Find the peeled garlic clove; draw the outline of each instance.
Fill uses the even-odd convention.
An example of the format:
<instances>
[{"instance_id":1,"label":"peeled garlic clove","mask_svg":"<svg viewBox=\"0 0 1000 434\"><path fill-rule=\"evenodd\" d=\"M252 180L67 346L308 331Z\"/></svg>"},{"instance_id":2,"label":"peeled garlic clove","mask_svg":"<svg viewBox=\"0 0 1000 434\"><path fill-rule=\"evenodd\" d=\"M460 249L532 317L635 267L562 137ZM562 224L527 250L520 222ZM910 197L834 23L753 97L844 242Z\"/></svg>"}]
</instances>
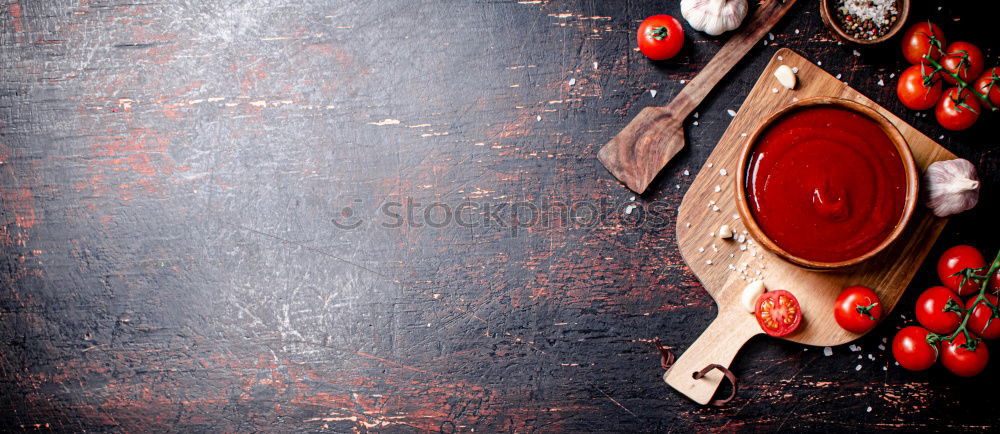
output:
<instances>
[{"instance_id":1,"label":"peeled garlic clove","mask_svg":"<svg viewBox=\"0 0 1000 434\"><path fill-rule=\"evenodd\" d=\"M781 65L775 70L774 75L782 86L788 89L794 89L797 81L795 72L791 68L786 65Z\"/></svg>"},{"instance_id":2,"label":"peeled garlic clove","mask_svg":"<svg viewBox=\"0 0 1000 434\"><path fill-rule=\"evenodd\" d=\"M721 225L717 233L718 237L721 239L726 239L731 238L733 237L733 233L731 229L728 225L724 224L722 225Z\"/></svg>"},{"instance_id":3,"label":"peeled garlic clove","mask_svg":"<svg viewBox=\"0 0 1000 434\"><path fill-rule=\"evenodd\" d=\"M741 304L748 312L753 313L755 312L756 302L765 291L766 293L766 288L763 282L758 280L750 283L744 288L741 297Z\"/></svg>"},{"instance_id":4,"label":"peeled garlic clove","mask_svg":"<svg viewBox=\"0 0 1000 434\"><path fill-rule=\"evenodd\" d=\"M972 163L963 158L932 163L927 169L924 176L924 182L927 193L927 199L926 204L937 217L944 217L960 213L975 207L978 201L980 184L975 167Z\"/></svg>"}]
</instances>

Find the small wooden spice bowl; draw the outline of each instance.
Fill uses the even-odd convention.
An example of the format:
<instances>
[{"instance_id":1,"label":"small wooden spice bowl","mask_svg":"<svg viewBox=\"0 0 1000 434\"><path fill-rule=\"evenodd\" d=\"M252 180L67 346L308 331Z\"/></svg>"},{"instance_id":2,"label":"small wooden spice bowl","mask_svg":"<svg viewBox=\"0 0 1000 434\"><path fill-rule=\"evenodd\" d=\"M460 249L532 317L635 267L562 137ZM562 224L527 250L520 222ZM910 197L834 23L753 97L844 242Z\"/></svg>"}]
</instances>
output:
<instances>
[{"instance_id":1,"label":"small wooden spice bowl","mask_svg":"<svg viewBox=\"0 0 1000 434\"><path fill-rule=\"evenodd\" d=\"M896 8L898 12L897 19L886 34L875 39L859 39L852 36L843 28L836 18L836 10L838 0L820 0L820 13L823 23L832 30L838 38L861 45L874 45L885 41L896 35L904 26L907 20L910 8L910 0L895 0Z\"/></svg>"},{"instance_id":2,"label":"small wooden spice bowl","mask_svg":"<svg viewBox=\"0 0 1000 434\"><path fill-rule=\"evenodd\" d=\"M908 144L902 135L889 120L870 107L853 101L831 97L813 97L794 102L780 109L768 117L749 135L739 157L736 178L736 201L739 214L748 232L761 246L789 262L806 268L822 271L841 269L856 265L880 253L900 237L913 214L918 201L920 181L918 169ZM875 121L887 135L895 147L904 166L907 190L902 214L892 232L875 248L857 257L837 262L821 262L799 257L785 250L767 236L757 223L748 203L746 189L746 178L752 152L759 138L774 122L790 113L804 108L824 105L832 105L858 113Z\"/></svg>"}]
</instances>

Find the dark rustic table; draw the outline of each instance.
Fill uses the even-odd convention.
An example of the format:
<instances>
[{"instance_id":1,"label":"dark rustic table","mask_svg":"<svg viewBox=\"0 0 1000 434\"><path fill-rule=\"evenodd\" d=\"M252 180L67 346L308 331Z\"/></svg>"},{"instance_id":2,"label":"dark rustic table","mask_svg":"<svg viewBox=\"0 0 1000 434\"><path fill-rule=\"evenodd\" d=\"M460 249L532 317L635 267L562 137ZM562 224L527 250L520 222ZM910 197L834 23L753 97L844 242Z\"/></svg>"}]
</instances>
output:
<instances>
[{"instance_id":1,"label":"dark rustic table","mask_svg":"<svg viewBox=\"0 0 1000 434\"><path fill-rule=\"evenodd\" d=\"M745 347L732 368L742 378L737 400L724 408L701 408L664 385L652 337L683 350L714 318L716 307L680 258L674 242L674 215L694 171L699 168L777 47L791 47L829 70L979 167L984 199L976 210L953 219L931 255L955 243L973 243L991 255L1000 245L994 224L1000 181L996 115L964 133L951 134L898 104L891 77L905 66L895 44L864 50L834 42L822 26L815 1L801 0L765 43L758 44L701 106L687 129L688 147L637 200L595 160L596 150L645 105L664 104L703 67L724 40L688 30L686 49L676 61L652 64L634 50L637 23L652 13L680 14L673 1L232 1L2 0L0 26L0 328L0 423L5 429L50 431L416 431L686 431L692 429L919 430L996 430L995 402L983 390L998 388L996 361L976 379L959 380L938 367L922 373L904 372L880 344L911 319L916 293L937 280L925 266L893 315L856 345L835 347L830 357L818 349L759 337ZM917 1L912 18L937 20L951 38L981 43L993 65L998 61L994 25L979 2Z\"/></svg>"}]
</instances>

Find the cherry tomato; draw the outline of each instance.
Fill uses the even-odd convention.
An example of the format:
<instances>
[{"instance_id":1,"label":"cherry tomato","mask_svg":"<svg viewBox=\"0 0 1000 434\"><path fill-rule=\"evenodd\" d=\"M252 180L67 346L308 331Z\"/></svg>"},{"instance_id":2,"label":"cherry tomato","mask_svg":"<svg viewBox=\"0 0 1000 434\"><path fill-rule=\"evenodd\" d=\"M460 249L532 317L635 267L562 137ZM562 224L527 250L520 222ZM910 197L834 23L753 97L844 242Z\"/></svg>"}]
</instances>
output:
<instances>
[{"instance_id":1,"label":"cherry tomato","mask_svg":"<svg viewBox=\"0 0 1000 434\"><path fill-rule=\"evenodd\" d=\"M882 316L882 307L876 293L869 288L862 286L851 286L843 290L835 301L834 310L834 315L837 322L843 329L855 333L864 333L874 328Z\"/></svg>"},{"instance_id":2,"label":"cherry tomato","mask_svg":"<svg viewBox=\"0 0 1000 434\"><path fill-rule=\"evenodd\" d=\"M931 77L925 82L924 74L931 74L932 67L922 64L909 66L900 76L897 86L897 95L904 106L914 110L924 110L929 109L935 106L939 100L942 93L943 86L939 77ZM929 87L925 85L928 80L931 84Z\"/></svg>"},{"instance_id":3,"label":"cherry tomato","mask_svg":"<svg viewBox=\"0 0 1000 434\"><path fill-rule=\"evenodd\" d=\"M671 58L678 54L684 44L684 34L680 23L674 18L668 15L661 14L651 16L644 20L640 25L637 33L638 45L642 53L647 57L654 60L663 60Z\"/></svg>"},{"instance_id":4,"label":"cherry tomato","mask_svg":"<svg viewBox=\"0 0 1000 434\"><path fill-rule=\"evenodd\" d=\"M972 294L979 289L979 285L972 279L967 280L959 289L962 280L962 276L956 274L967 268L981 269L987 266L984 258L980 252L974 247L966 245L959 245L948 249L943 253L938 262L937 267L938 276L944 286L958 292L958 294L964 296Z\"/></svg>"},{"instance_id":5,"label":"cherry tomato","mask_svg":"<svg viewBox=\"0 0 1000 434\"><path fill-rule=\"evenodd\" d=\"M943 94L937 105L935 112L936 119L941 126L949 130L958 131L966 129L970 127L975 123L979 116L981 109L978 98L971 94L968 89L963 89L959 94L959 88L951 88Z\"/></svg>"},{"instance_id":6,"label":"cherry tomato","mask_svg":"<svg viewBox=\"0 0 1000 434\"><path fill-rule=\"evenodd\" d=\"M956 375L963 377L971 377L976 375L983 371L989 359L989 354L985 342L979 341L976 345L974 350L969 350L963 346L966 342L966 338L964 334L960 333L951 341L941 341L942 353L941 360L944 367Z\"/></svg>"},{"instance_id":7,"label":"cherry tomato","mask_svg":"<svg viewBox=\"0 0 1000 434\"><path fill-rule=\"evenodd\" d=\"M900 330L895 336L892 343L892 353L899 365L906 369L913 371L921 371L927 369L933 365L937 359L939 350L938 345L929 343L927 339L929 334L928 330L918 326L909 326Z\"/></svg>"},{"instance_id":8,"label":"cherry tomato","mask_svg":"<svg viewBox=\"0 0 1000 434\"><path fill-rule=\"evenodd\" d=\"M768 334L772 336L785 336L795 331L801 323L802 316L800 306L796 298L790 292L783 290L767 291L759 297L756 303L755 316L761 328Z\"/></svg>"},{"instance_id":9,"label":"cherry tomato","mask_svg":"<svg viewBox=\"0 0 1000 434\"><path fill-rule=\"evenodd\" d=\"M966 42L959 41L949 44L940 62L946 71L957 74L964 82L968 83L981 75L985 66L983 53L976 45ZM949 74L942 74L945 80L952 85L958 82Z\"/></svg>"},{"instance_id":10,"label":"cherry tomato","mask_svg":"<svg viewBox=\"0 0 1000 434\"><path fill-rule=\"evenodd\" d=\"M937 286L924 291L917 300L915 311L918 322L924 327L935 333L942 334L951 333L957 329L963 319L958 311L945 311L946 307L961 307L965 304L953 291L945 287Z\"/></svg>"},{"instance_id":11,"label":"cherry tomato","mask_svg":"<svg viewBox=\"0 0 1000 434\"><path fill-rule=\"evenodd\" d=\"M976 304L967 324L968 329L985 339L991 340L1000 337L1000 316L995 315L992 309L982 301ZM987 293L985 296L990 303L994 306L998 306L998 297ZM977 297L972 297L966 302L965 309L971 309Z\"/></svg>"},{"instance_id":12,"label":"cherry tomato","mask_svg":"<svg viewBox=\"0 0 1000 434\"><path fill-rule=\"evenodd\" d=\"M946 41L943 33L938 26L928 21L916 23L909 27L902 39L902 51L905 58L912 64L922 63L924 55L928 55L935 60L940 58L946 45Z\"/></svg>"},{"instance_id":13,"label":"cherry tomato","mask_svg":"<svg viewBox=\"0 0 1000 434\"><path fill-rule=\"evenodd\" d=\"M1000 71L997 67L993 67L983 73L973 86L977 91L987 96L991 103L996 106L1000 105Z\"/></svg>"}]
</instances>

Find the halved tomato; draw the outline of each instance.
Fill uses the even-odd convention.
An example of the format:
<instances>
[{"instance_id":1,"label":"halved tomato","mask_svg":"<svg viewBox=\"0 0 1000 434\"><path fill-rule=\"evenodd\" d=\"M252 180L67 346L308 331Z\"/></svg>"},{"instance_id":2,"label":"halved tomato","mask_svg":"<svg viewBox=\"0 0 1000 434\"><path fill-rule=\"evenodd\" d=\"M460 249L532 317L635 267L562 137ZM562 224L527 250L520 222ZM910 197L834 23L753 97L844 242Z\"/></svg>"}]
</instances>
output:
<instances>
[{"instance_id":1,"label":"halved tomato","mask_svg":"<svg viewBox=\"0 0 1000 434\"><path fill-rule=\"evenodd\" d=\"M755 316L761 328L769 335L778 337L787 335L795 331L801 323L802 317L801 309L798 301L792 294L784 290L767 291L759 297L756 303Z\"/></svg>"}]
</instances>

